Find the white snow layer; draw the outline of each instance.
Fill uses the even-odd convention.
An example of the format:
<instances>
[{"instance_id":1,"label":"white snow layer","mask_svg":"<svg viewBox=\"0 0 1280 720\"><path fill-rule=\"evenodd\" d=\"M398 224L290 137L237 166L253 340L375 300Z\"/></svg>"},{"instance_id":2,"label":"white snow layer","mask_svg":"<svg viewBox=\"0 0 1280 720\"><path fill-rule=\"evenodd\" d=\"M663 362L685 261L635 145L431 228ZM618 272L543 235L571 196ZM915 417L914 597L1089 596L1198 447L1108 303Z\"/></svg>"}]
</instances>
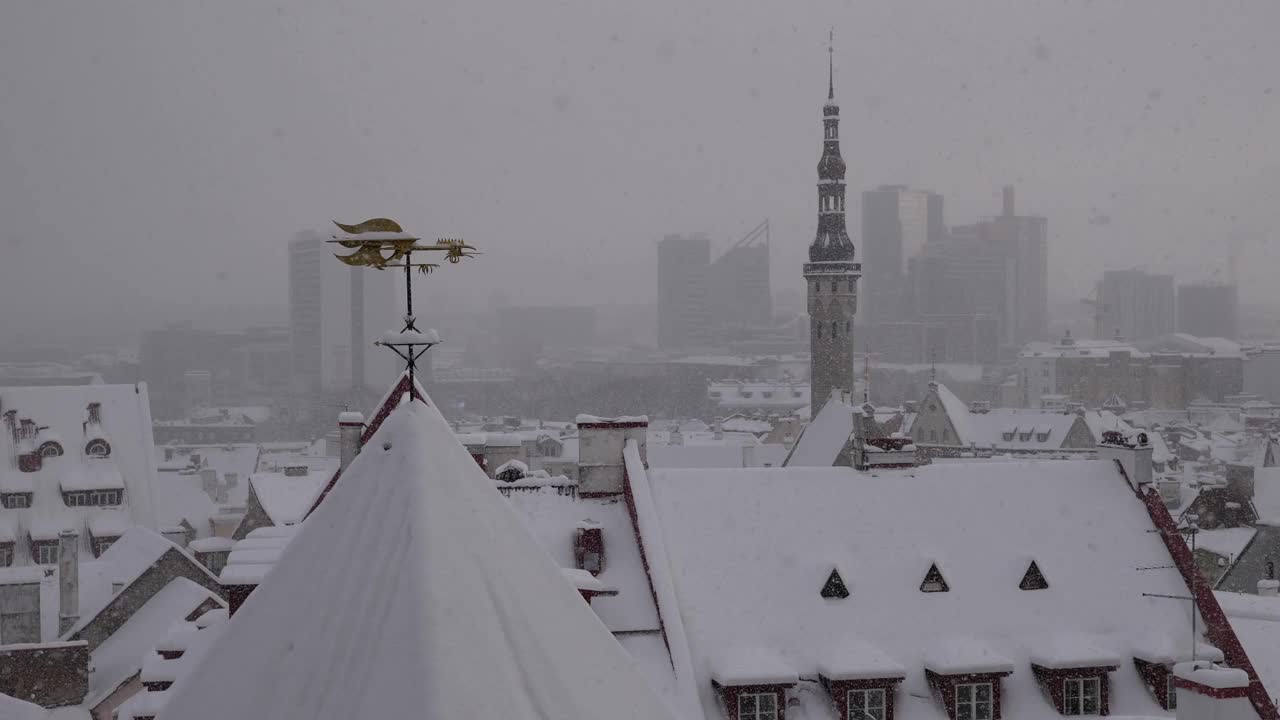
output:
<instances>
[{"instance_id":1,"label":"white snow layer","mask_svg":"<svg viewBox=\"0 0 1280 720\"><path fill-rule=\"evenodd\" d=\"M467 718L671 718L669 710L641 677L633 662L493 488L434 407L417 400L397 408L307 521L277 564L161 713L161 718L205 719L346 720L357 717Z\"/></svg>"}]
</instances>

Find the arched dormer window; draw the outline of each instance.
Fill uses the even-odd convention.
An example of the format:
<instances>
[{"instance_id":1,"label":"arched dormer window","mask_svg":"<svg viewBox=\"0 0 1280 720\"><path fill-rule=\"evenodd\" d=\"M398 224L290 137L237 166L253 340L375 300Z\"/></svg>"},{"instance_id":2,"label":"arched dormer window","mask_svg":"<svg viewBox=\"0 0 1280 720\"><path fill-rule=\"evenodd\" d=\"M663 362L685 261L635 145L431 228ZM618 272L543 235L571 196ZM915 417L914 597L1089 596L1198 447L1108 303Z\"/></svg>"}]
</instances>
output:
<instances>
[{"instance_id":1,"label":"arched dormer window","mask_svg":"<svg viewBox=\"0 0 1280 720\"><path fill-rule=\"evenodd\" d=\"M38 454L42 457L56 457L64 454L64 450L60 443L50 440L41 444L38 449Z\"/></svg>"},{"instance_id":2,"label":"arched dormer window","mask_svg":"<svg viewBox=\"0 0 1280 720\"><path fill-rule=\"evenodd\" d=\"M111 448L109 444L105 439L99 438L95 438L87 443L85 447L85 455L92 458L105 458L110 456Z\"/></svg>"}]
</instances>

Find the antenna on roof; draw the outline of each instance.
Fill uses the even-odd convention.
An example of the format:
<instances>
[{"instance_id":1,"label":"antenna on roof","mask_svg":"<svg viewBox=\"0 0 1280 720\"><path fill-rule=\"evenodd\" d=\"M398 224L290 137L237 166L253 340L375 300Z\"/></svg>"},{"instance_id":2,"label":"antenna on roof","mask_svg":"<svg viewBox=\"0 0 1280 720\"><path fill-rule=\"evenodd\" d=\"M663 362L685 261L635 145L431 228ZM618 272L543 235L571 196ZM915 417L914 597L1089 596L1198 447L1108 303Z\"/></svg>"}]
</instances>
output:
<instances>
[{"instance_id":1,"label":"antenna on roof","mask_svg":"<svg viewBox=\"0 0 1280 720\"><path fill-rule=\"evenodd\" d=\"M1142 593L1142 597L1188 601L1192 603L1191 622L1191 659L1194 663L1197 659L1198 639L1196 618L1198 610L1197 600L1195 596L1197 585L1205 580L1196 568L1192 579L1191 596L1172 595L1153 593ZM1189 526L1175 529L1180 535L1190 536L1190 549L1194 559L1196 547L1196 539L1199 529L1194 524ZM1177 568L1176 566L1156 566L1135 568L1139 571L1160 569ZM1164 531L1157 529L1149 529L1148 533L1163 533Z\"/></svg>"},{"instance_id":2,"label":"antenna on roof","mask_svg":"<svg viewBox=\"0 0 1280 720\"><path fill-rule=\"evenodd\" d=\"M355 225L346 225L333 221L343 234L329 241L354 251L349 255L335 255L345 264L357 267L371 267L381 270L391 267L403 267L405 271L406 295L406 311L403 317L405 326L397 333L389 332L374 344L389 348L405 362L409 377L409 393L412 400L416 395L416 384L414 380L416 361L439 340L434 331L422 332L416 328L412 297L412 269L417 268L420 274L429 274L441 266L435 263L413 263L412 256L413 251L443 252L449 264L457 264L463 259L480 253L462 239L440 239L429 245L419 244L420 239L405 233L396 221L386 218L375 218Z\"/></svg>"},{"instance_id":3,"label":"antenna on roof","mask_svg":"<svg viewBox=\"0 0 1280 720\"><path fill-rule=\"evenodd\" d=\"M931 355L931 382L936 382L937 375L936 360L936 348L931 350L930 357Z\"/></svg>"},{"instance_id":4,"label":"antenna on roof","mask_svg":"<svg viewBox=\"0 0 1280 720\"><path fill-rule=\"evenodd\" d=\"M864 404L869 403L870 375L869 364L870 366L870 353L868 352L864 357Z\"/></svg>"}]
</instances>

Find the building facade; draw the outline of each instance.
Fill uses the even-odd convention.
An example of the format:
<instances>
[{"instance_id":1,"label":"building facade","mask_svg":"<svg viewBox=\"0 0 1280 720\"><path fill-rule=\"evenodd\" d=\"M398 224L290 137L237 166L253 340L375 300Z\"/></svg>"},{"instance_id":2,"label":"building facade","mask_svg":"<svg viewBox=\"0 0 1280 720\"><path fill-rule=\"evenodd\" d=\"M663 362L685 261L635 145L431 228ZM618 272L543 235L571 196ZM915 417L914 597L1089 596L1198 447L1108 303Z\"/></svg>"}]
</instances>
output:
<instances>
[{"instance_id":1,"label":"building facade","mask_svg":"<svg viewBox=\"0 0 1280 720\"><path fill-rule=\"evenodd\" d=\"M839 107L834 99L833 78L829 83L829 95L823 109L824 144L818 166L818 225L815 237L809 248L809 262L805 263L803 271L807 287L810 323L811 371L811 394L815 414L834 389L851 390L854 384L853 319L857 305L857 284L861 274L861 264L854 262L855 248L847 232L845 221L845 164L840 154L838 130L839 124Z\"/></svg>"},{"instance_id":2,"label":"building facade","mask_svg":"<svg viewBox=\"0 0 1280 720\"><path fill-rule=\"evenodd\" d=\"M1175 331L1175 288L1173 275L1154 275L1140 270L1107 270L1097 286L1095 336L1099 339L1118 337L1131 342L1146 340Z\"/></svg>"},{"instance_id":3,"label":"building facade","mask_svg":"<svg viewBox=\"0 0 1280 720\"><path fill-rule=\"evenodd\" d=\"M931 242L937 242L945 236L943 196L928 191L911 189L900 185L882 185L876 189L862 192L861 211L863 262L867 274L863 282L861 325L904 320L907 309L907 285L903 257L913 256Z\"/></svg>"},{"instance_id":4,"label":"building facade","mask_svg":"<svg viewBox=\"0 0 1280 720\"><path fill-rule=\"evenodd\" d=\"M1238 318L1239 306L1237 286L1229 284L1190 284L1178 286L1177 294L1177 322L1179 331L1201 337L1220 337L1236 340L1239 336Z\"/></svg>"}]
</instances>

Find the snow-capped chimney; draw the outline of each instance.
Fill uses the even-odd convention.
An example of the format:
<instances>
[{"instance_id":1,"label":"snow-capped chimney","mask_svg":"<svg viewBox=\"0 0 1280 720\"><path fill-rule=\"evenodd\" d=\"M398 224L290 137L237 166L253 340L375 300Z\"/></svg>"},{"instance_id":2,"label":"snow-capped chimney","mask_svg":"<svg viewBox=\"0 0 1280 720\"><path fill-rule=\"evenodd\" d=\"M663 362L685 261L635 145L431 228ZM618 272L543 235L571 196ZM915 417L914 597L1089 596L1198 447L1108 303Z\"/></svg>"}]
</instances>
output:
<instances>
[{"instance_id":1,"label":"snow-capped chimney","mask_svg":"<svg viewBox=\"0 0 1280 720\"><path fill-rule=\"evenodd\" d=\"M628 440L636 440L641 462L647 463L647 446L648 416L604 418L587 415L579 415L576 420L579 432L579 496L620 495L624 491L625 471L624 449Z\"/></svg>"},{"instance_id":2,"label":"snow-capped chimney","mask_svg":"<svg viewBox=\"0 0 1280 720\"><path fill-rule=\"evenodd\" d=\"M339 419L340 471L345 469L360 451L361 447L361 438L364 431L364 422L362 413L351 411L340 412Z\"/></svg>"},{"instance_id":3,"label":"snow-capped chimney","mask_svg":"<svg viewBox=\"0 0 1280 720\"><path fill-rule=\"evenodd\" d=\"M1119 430L1104 431L1098 450L1100 459L1115 461L1121 467L1132 488L1137 492L1142 492L1152 483L1153 477L1152 455L1153 449L1145 432L1137 431L1126 434Z\"/></svg>"},{"instance_id":4,"label":"snow-capped chimney","mask_svg":"<svg viewBox=\"0 0 1280 720\"><path fill-rule=\"evenodd\" d=\"M753 445L742 445L742 468L753 468L757 466L756 457L756 447Z\"/></svg>"},{"instance_id":5,"label":"snow-capped chimney","mask_svg":"<svg viewBox=\"0 0 1280 720\"><path fill-rule=\"evenodd\" d=\"M1248 696L1249 688L1249 676L1244 670L1229 668L1203 661L1179 663L1173 668L1177 706L1176 717L1180 720L1256 720L1257 716Z\"/></svg>"},{"instance_id":6,"label":"snow-capped chimney","mask_svg":"<svg viewBox=\"0 0 1280 720\"><path fill-rule=\"evenodd\" d=\"M1280 594L1280 580L1262 578L1257 583L1257 595L1267 597L1275 597Z\"/></svg>"},{"instance_id":7,"label":"snow-capped chimney","mask_svg":"<svg viewBox=\"0 0 1280 720\"><path fill-rule=\"evenodd\" d=\"M79 621L79 608L78 595L79 591L78 562L79 539L78 534L72 530L62 530L58 538L59 600L59 634L64 633Z\"/></svg>"}]
</instances>

